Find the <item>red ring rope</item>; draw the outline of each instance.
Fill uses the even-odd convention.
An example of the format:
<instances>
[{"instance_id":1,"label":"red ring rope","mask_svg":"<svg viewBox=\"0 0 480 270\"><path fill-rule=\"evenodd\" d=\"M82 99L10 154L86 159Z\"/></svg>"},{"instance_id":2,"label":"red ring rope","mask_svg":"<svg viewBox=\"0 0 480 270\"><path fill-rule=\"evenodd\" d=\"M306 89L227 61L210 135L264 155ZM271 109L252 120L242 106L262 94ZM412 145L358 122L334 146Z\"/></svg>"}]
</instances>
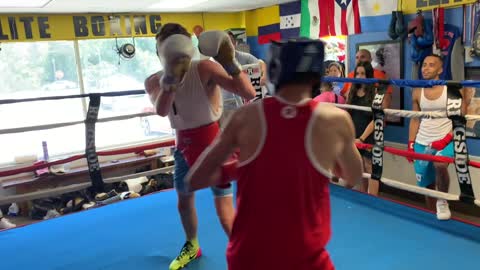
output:
<instances>
[{"instance_id":1,"label":"red ring rope","mask_svg":"<svg viewBox=\"0 0 480 270\"><path fill-rule=\"evenodd\" d=\"M450 163L454 163L454 158L448 157L439 156L435 156L427 154L423 154L410 151L397 149L392 147L389 147L385 146L384 151L398 156L409 157L413 159L430 161L437 162ZM374 145L360 143L357 143L356 145L358 149L369 149ZM469 166L480 168L480 162L472 161L468 161Z\"/></svg>"},{"instance_id":2,"label":"red ring rope","mask_svg":"<svg viewBox=\"0 0 480 270\"><path fill-rule=\"evenodd\" d=\"M16 174L32 172L36 170L56 165L68 163L85 157L85 155L76 155L68 158L46 163L29 166L10 170L0 171L0 177L10 176ZM431 161L435 162L454 163L454 159L449 157L437 156L417 153L385 146L384 151L398 156L409 157L414 159ZM105 151L101 151L97 152L98 156L107 156L131 153L138 153L145 150L166 147L175 145L175 139L163 142L141 146ZM366 150L371 149L373 145L360 143L356 143L357 149L362 149ZM480 162L473 161L469 161L468 164L473 167L480 168Z\"/></svg>"},{"instance_id":3,"label":"red ring rope","mask_svg":"<svg viewBox=\"0 0 480 270\"><path fill-rule=\"evenodd\" d=\"M10 170L0 171L0 177L10 176L16 174L32 172L43 168L47 168L51 166L68 163L85 157L85 155L76 155L68 158L40 164L14 169ZM105 151L101 151L97 152L97 156L107 156L123 154L132 153L137 153L145 150L164 147L173 146L175 145L175 140L171 140L163 142L154 144L152 144L135 147L121 149Z\"/></svg>"}]
</instances>

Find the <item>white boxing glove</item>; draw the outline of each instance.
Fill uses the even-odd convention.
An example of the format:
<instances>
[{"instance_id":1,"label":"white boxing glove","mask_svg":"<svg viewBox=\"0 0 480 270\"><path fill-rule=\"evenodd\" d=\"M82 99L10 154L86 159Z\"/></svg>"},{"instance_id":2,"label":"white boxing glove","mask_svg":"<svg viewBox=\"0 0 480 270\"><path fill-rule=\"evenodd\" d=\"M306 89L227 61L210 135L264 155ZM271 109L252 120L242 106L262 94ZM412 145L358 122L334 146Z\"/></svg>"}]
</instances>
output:
<instances>
[{"instance_id":1,"label":"white boxing glove","mask_svg":"<svg viewBox=\"0 0 480 270\"><path fill-rule=\"evenodd\" d=\"M235 49L228 36L226 32L220 31L205 31L207 32L202 32L198 38L199 40L199 49L201 54L212 57L219 63L223 66L227 73L233 76L238 74L242 71L242 67L235 58Z\"/></svg>"},{"instance_id":2,"label":"white boxing glove","mask_svg":"<svg viewBox=\"0 0 480 270\"><path fill-rule=\"evenodd\" d=\"M160 79L160 84L163 90L170 91L174 91L182 81L186 73L189 69L195 52L191 38L180 34L176 34L169 37L165 40L157 44L157 50L159 59L164 67L164 71L162 76Z\"/></svg>"}]
</instances>

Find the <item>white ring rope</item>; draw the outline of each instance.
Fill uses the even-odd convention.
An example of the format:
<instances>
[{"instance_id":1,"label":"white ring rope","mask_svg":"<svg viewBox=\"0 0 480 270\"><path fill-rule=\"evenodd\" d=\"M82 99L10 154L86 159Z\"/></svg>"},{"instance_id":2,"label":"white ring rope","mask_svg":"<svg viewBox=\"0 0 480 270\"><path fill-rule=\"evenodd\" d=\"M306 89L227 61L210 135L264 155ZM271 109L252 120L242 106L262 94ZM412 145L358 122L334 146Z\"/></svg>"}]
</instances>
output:
<instances>
[{"instance_id":1,"label":"white ring rope","mask_svg":"<svg viewBox=\"0 0 480 270\"><path fill-rule=\"evenodd\" d=\"M384 113L387 115L402 117L413 118L426 118L430 119L443 118L447 118L446 112L440 111L427 112L415 111L392 109L383 109ZM84 120L68 122L43 125L21 127L17 128L3 129L0 130L0 135L6 134L17 133L32 131L44 130L63 127L75 125L84 123ZM156 115L156 114L152 112L150 113L142 113L117 116L97 119L97 123L124 120L139 117L144 117ZM363 111L372 112L371 107L346 104L329 103L333 105L340 108L360 110ZM480 115L465 115L466 120L480 120ZM327 103L329 102L320 102L323 103Z\"/></svg>"},{"instance_id":2,"label":"white ring rope","mask_svg":"<svg viewBox=\"0 0 480 270\"><path fill-rule=\"evenodd\" d=\"M0 135L5 134L25 132L32 131L44 130L62 127L70 126L80 124L82 124L86 121L82 120L77 121L59 123L42 125L22 127L17 128L5 129L0 129ZM136 114L124 115L104 118L99 118L96 123L101 123L106 122L124 120L139 117L145 117L153 115L157 115L154 113L140 113Z\"/></svg>"},{"instance_id":3,"label":"white ring rope","mask_svg":"<svg viewBox=\"0 0 480 270\"><path fill-rule=\"evenodd\" d=\"M438 191L421 187L416 186L395 180L390 179L382 177L381 182L389 186L403 190L417 193L423 195L439 199L442 199L450 201L459 201L461 196L457 195ZM363 177L365 179L370 179L371 175L364 172ZM345 186L346 181L340 178L339 181L340 185ZM480 206L480 201L476 200L475 203Z\"/></svg>"},{"instance_id":4,"label":"white ring rope","mask_svg":"<svg viewBox=\"0 0 480 270\"><path fill-rule=\"evenodd\" d=\"M87 183L73 184L66 186L40 190L32 192L22 194L18 194L4 197L0 196L0 205L18 202L27 201L49 197L63 194L78 191L89 188L92 184L89 182ZM145 176L149 176L158 174L164 172L172 171L175 166L169 166L158 169L117 177L113 177L104 179L104 183L113 183L135 178Z\"/></svg>"},{"instance_id":5,"label":"white ring rope","mask_svg":"<svg viewBox=\"0 0 480 270\"><path fill-rule=\"evenodd\" d=\"M427 118L431 119L442 118L447 118L447 113L443 111L433 111L429 112L415 111L404 110L392 109L383 109L385 115L389 115L410 118ZM370 112L372 112L371 107L354 105L346 104L328 103L340 108L352 109ZM480 120L480 115L465 115L466 120ZM327 103L329 102L320 102L323 103Z\"/></svg>"}]
</instances>

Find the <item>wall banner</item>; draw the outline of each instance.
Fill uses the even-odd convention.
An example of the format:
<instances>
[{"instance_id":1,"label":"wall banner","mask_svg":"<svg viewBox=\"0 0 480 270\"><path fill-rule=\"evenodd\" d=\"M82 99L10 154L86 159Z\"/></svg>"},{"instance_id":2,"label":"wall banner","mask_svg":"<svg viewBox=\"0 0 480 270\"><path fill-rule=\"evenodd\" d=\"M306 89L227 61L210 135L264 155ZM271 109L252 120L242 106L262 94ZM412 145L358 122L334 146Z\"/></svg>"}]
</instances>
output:
<instances>
[{"instance_id":1,"label":"wall banner","mask_svg":"<svg viewBox=\"0 0 480 270\"><path fill-rule=\"evenodd\" d=\"M182 14L176 14L132 14L120 15L92 14L84 15L80 14L66 15L4 15L0 16L0 42L40 41L63 40L90 39L124 37L150 37L155 36L160 26L168 22L177 22L186 27L189 32L193 31L194 27L203 25L200 13Z\"/></svg>"}]
</instances>

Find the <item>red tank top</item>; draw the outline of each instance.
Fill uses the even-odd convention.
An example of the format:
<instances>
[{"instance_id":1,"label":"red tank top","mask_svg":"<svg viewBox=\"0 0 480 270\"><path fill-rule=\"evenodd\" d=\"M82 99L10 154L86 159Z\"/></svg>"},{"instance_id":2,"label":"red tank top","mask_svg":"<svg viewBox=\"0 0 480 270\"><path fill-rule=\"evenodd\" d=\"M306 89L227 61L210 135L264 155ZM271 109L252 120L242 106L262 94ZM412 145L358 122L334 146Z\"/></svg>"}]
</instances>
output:
<instances>
[{"instance_id":1,"label":"red tank top","mask_svg":"<svg viewBox=\"0 0 480 270\"><path fill-rule=\"evenodd\" d=\"M239 165L237 185L237 210L227 251L228 270L262 269L289 270L329 270L334 269L325 247L330 238L331 232L330 200L329 195L329 179L314 167L305 147L309 147L306 142L307 129L317 102L312 100L301 105L289 105L273 97L262 99L265 129L264 142L256 157L251 160Z\"/></svg>"}]
</instances>

